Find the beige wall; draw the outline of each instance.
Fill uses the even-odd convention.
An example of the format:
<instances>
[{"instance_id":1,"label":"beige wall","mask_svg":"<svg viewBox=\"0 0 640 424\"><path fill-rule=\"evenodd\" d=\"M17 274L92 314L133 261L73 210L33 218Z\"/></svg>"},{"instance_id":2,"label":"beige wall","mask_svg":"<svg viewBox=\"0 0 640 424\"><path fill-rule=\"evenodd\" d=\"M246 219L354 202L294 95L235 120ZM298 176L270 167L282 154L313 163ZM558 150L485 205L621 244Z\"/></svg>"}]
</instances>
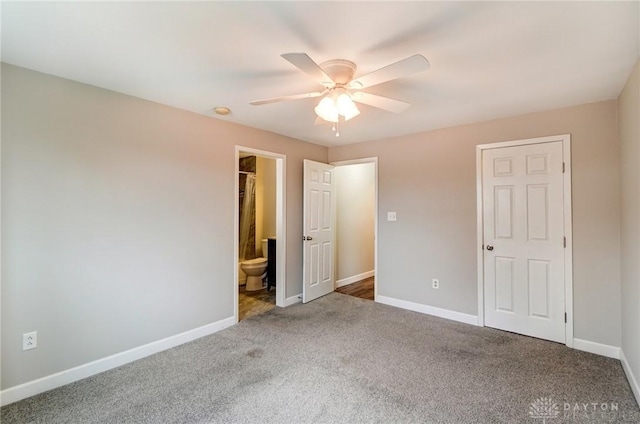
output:
<instances>
[{"instance_id":1,"label":"beige wall","mask_svg":"<svg viewBox=\"0 0 640 424\"><path fill-rule=\"evenodd\" d=\"M475 146L479 144L566 133L572 133L575 337L620 347L622 319L622 347L638 374L640 359L638 344L638 227L638 99L638 65L618 102L609 101L330 149L218 120L12 66L2 64L2 262L2 389L233 316L233 274L234 148L236 144L287 155L287 298L302 292L302 253L298 247L302 236L302 158L325 162L379 156L379 213L398 212L397 223L379 222L378 290L379 294L470 314L477 314L476 247ZM21 333L38 330L39 348L25 353L20 350ZM624 302L621 319L620 257L621 245ZM438 277L442 287L435 292L428 282ZM622 212L620 206L620 168L622 156ZM618 113L622 151L618 142Z\"/></svg>"},{"instance_id":2,"label":"beige wall","mask_svg":"<svg viewBox=\"0 0 640 424\"><path fill-rule=\"evenodd\" d=\"M574 337L620 347L620 240L619 145L617 137L617 111L615 100L450 128L390 139L329 149L329 161L335 161L378 156L378 189L379 215L384 218L387 211L397 211L397 222L379 221L377 284L381 295L469 314L477 315L476 220L476 190L475 145L480 144L570 133L572 137L574 262ZM440 278L440 289L434 291L430 284L431 278Z\"/></svg>"},{"instance_id":3,"label":"beige wall","mask_svg":"<svg viewBox=\"0 0 640 424\"><path fill-rule=\"evenodd\" d=\"M374 227L375 205L375 163L370 163L337 166L334 171L336 177L337 199L336 223L337 231L337 249L336 278L338 283L342 280L374 270Z\"/></svg>"},{"instance_id":4,"label":"beige wall","mask_svg":"<svg viewBox=\"0 0 640 424\"><path fill-rule=\"evenodd\" d=\"M622 318L622 350L637 384L640 384L640 61L638 61L618 99L618 113L621 148L621 185L622 189L621 228L622 239L621 244ZM635 395L640 403L640 387L636 386Z\"/></svg>"},{"instance_id":5,"label":"beige wall","mask_svg":"<svg viewBox=\"0 0 640 424\"><path fill-rule=\"evenodd\" d=\"M327 148L130 97L118 93L2 64L2 354L2 389L10 387L233 316L233 268L235 149L236 144L287 155L287 297L301 293L302 259L300 246L302 235L302 159L327 162ZM21 352L21 334L38 330L38 349Z\"/></svg>"},{"instance_id":6,"label":"beige wall","mask_svg":"<svg viewBox=\"0 0 640 424\"><path fill-rule=\"evenodd\" d=\"M262 251L262 239L276 236L276 160L257 156L256 165L256 253L258 257L266 257Z\"/></svg>"}]
</instances>

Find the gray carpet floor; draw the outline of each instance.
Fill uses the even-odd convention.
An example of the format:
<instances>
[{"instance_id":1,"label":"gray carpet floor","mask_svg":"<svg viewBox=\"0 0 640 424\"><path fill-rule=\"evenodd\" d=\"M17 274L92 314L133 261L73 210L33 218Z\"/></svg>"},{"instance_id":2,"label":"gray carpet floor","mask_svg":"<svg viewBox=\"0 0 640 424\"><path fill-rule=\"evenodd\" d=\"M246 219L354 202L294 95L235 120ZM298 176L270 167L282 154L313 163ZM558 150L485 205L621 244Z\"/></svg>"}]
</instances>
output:
<instances>
[{"instance_id":1,"label":"gray carpet floor","mask_svg":"<svg viewBox=\"0 0 640 424\"><path fill-rule=\"evenodd\" d=\"M625 378L619 361L567 348L562 345L487 328L481 328L403 310L340 294L334 293L307 304L275 309L243 321L234 327L89 378L4 407L0 411L3 424L14 423L543 423L544 416L547 424L563 423L640 422L640 412ZM540 398L552 401L536 411L530 408Z\"/></svg>"}]
</instances>

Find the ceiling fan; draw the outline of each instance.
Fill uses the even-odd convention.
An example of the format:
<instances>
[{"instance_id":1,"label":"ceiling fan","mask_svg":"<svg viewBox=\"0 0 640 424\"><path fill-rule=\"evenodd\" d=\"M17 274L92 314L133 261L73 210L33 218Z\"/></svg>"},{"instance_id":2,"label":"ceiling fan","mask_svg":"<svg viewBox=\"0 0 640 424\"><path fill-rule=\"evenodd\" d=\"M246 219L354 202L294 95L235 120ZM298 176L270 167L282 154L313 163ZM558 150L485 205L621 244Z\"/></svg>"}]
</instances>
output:
<instances>
[{"instance_id":1,"label":"ceiling fan","mask_svg":"<svg viewBox=\"0 0 640 424\"><path fill-rule=\"evenodd\" d=\"M409 107L410 103L365 92L361 90L389 81L429 69L430 64L424 56L417 54L396 62L372 72L354 79L355 72L357 68L356 64L348 60L340 59L329 60L318 65L306 53L288 53L280 55L325 88L321 91L251 101L250 105L261 105L278 102L325 96L314 109L321 122L325 121L333 123L336 136L340 136L335 126L341 119L347 121L360 114L355 102L364 104L390 112L399 113Z\"/></svg>"}]
</instances>

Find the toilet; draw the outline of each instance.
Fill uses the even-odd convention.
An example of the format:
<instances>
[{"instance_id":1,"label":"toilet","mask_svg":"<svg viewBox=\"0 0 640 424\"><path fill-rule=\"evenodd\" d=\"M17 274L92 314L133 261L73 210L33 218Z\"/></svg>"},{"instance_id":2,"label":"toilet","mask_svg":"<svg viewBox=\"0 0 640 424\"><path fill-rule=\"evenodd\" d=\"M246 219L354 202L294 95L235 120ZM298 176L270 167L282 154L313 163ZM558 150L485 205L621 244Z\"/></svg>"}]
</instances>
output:
<instances>
[{"instance_id":1,"label":"toilet","mask_svg":"<svg viewBox=\"0 0 640 424\"><path fill-rule=\"evenodd\" d=\"M267 257L267 239L262 239L262 249L264 257L257 258L241 262L240 266L243 272L247 275L246 286L246 291L255 291L263 288L263 280L266 275L266 271L268 262Z\"/></svg>"}]
</instances>

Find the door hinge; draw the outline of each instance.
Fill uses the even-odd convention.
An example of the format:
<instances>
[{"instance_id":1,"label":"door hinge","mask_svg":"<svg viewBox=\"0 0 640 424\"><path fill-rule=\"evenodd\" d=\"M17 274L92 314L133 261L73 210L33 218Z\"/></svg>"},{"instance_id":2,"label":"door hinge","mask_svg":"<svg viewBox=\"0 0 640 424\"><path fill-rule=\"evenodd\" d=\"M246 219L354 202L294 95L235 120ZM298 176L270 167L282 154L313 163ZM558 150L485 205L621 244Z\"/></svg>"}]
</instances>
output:
<instances>
[{"instance_id":1,"label":"door hinge","mask_svg":"<svg viewBox=\"0 0 640 424\"><path fill-rule=\"evenodd\" d=\"M565 311L564 318L564 322L567 323L567 314Z\"/></svg>"},{"instance_id":2,"label":"door hinge","mask_svg":"<svg viewBox=\"0 0 640 424\"><path fill-rule=\"evenodd\" d=\"M567 246L567 242L566 237L567 236L563 237L563 247L566 248Z\"/></svg>"},{"instance_id":3,"label":"door hinge","mask_svg":"<svg viewBox=\"0 0 640 424\"><path fill-rule=\"evenodd\" d=\"M484 250L484 245L483 243L481 249Z\"/></svg>"},{"instance_id":4,"label":"door hinge","mask_svg":"<svg viewBox=\"0 0 640 424\"><path fill-rule=\"evenodd\" d=\"M565 162L563 162L562 165L562 172L565 173Z\"/></svg>"}]
</instances>

